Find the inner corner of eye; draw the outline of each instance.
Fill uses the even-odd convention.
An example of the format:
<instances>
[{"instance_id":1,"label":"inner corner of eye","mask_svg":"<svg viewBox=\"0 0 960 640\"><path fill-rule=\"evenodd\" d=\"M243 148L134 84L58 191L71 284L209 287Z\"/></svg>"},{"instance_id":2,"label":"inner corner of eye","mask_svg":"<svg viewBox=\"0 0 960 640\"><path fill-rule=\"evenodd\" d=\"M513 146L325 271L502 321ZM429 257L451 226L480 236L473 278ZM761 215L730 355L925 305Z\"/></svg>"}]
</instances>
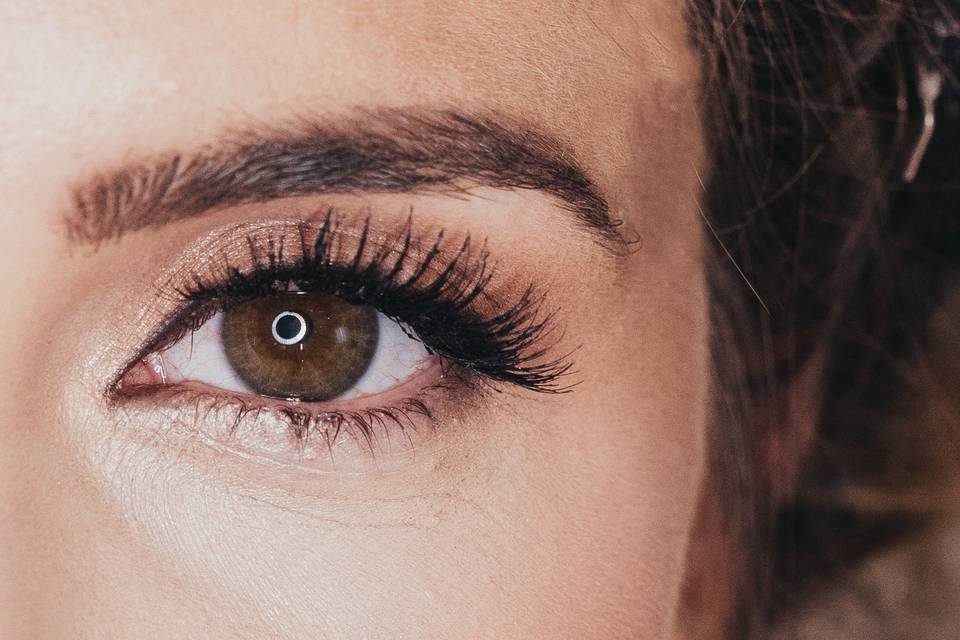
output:
<instances>
[{"instance_id":1,"label":"inner corner of eye","mask_svg":"<svg viewBox=\"0 0 960 640\"><path fill-rule=\"evenodd\" d=\"M159 352L154 352L141 358L126 368L112 384L108 389L107 395L114 399L138 392L159 387L169 382L162 356Z\"/></svg>"},{"instance_id":2,"label":"inner corner of eye","mask_svg":"<svg viewBox=\"0 0 960 640\"><path fill-rule=\"evenodd\" d=\"M121 386L141 386L189 383L214 391L291 401L318 402L376 395L401 386L423 368L432 356L419 341L413 338L398 324L370 306L352 304L334 295L289 290L243 302L214 315L200 327L188 332L174 343L143 358L124 375Z\"/></svg>"}]
</instances>

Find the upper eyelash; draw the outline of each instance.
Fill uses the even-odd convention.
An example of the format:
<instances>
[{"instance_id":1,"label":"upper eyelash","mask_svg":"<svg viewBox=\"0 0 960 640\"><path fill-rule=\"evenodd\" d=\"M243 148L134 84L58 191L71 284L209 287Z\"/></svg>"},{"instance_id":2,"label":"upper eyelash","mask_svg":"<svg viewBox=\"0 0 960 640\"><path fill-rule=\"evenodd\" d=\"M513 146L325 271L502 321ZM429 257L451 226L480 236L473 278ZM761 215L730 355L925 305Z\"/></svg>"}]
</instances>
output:
<instances>
[{"instance_id":1,"label":"upper eyelash","mask_svg":"<svg viewBox=\"0 0 960 640\"><path fill-rule=\"evenodd\" d=\"M226 262L215 277L194 276L191 283L176 291L185 303L140 357L165 348L202 325L216 313L237 303L280 292L292 282L300 289L337 295L351 303L370 305L399 324L431 352L490 381L505 382L539 392L560 393L571 389L560 380L571 372L570 353L554 358L548 356L562 336L555 326L556 313L544 311L544 297L528 285L512 305L485 317L475 307L478 299L491 300L487 287L493 274L485 244L478 250L473 249L468 235L445 264L441 264L446 248L443 231L438 232L431 244L420 243L414 236L411 215L397 241L380 244L371 250L369 217L365 220L355 246L346 248L339 232L340 219L331 208L319 225L298 224L296 259L287 260L289 236L264 241L253 234L245 239L251 265L243 270Z\"/></svg>"}]
</instances>

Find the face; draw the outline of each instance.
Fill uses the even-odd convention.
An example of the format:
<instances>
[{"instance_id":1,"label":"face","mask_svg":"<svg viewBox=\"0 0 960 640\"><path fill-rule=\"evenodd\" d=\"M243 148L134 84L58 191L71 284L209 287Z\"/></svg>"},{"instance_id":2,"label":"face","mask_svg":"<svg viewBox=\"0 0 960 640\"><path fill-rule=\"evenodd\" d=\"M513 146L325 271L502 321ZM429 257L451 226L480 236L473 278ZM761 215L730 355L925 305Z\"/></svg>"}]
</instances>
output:
<instances>
[{"instance_id":1,"label":"face","mask_svg":"<svg viewBox=\"0 0 960 640\"><path fill-rule=\"evenodd\" d=\"M671 636L702 477L709 390L706 309L697 200L701 143L694 106L697 76L679 4L648 0L626 3L450 2L252 2L6 2L0 10L0 127L2 300L0 363L0 623L9 637L412 638L594 638Z\"/></svg>"}]
</instances>

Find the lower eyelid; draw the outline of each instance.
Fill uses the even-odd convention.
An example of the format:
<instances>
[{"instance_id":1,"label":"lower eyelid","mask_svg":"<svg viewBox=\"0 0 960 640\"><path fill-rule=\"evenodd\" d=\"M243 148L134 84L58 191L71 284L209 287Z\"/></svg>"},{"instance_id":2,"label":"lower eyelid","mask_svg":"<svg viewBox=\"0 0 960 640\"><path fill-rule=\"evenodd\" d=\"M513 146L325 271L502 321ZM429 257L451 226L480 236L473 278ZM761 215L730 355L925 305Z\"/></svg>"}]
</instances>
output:
<instances>
[{"instance_id":1,"label":"lower eyelid","mask_svg":"<svg viewBox=\"0 0 960 640\"><path fill-rule=\"evenodd\" d=\"M274 398L257 394L252 391L232 391L214 387L206 383L168 377L164 380L160 379L159 369L169 371L160 354L153 362L143 361L137 366L151 370L132 376L134 383L127 385L118 385L115 401L153 397L176 397L191 394L195 399L216 400L223 404L238 403L251 410L300 411L316 414L338 412L388 411L408 400L416 400L426 390L450 386L453 380L467 385L472 376L465 372L455 372L454 367L446 363L439 356L427 354L428 356L412 374L383 392L345 395L322 402L303 402L293 399Z\"/></svg>"},{"instance_id":2,"label":"lower eyelid","mask_svg":"<svg viewBox=\"0 0 960 640\"><path fill-rule=\"evenodd\" d=\"M195 434L201 441L245 457L261 458L278 463L325 467L328 463L341 470L355 464L357 469L381 468L377 462L385 454L398 454L418 448L437 428L435 412L459 411L475 391L464 377L455 389L446 387L454 384L443 380L450 374L439 358L432 356L429 365L385 397L377 397L377 406L366 406L365 399L333 400L326 403L300 403L255 396L230 395L196 384L149 385L142 394L134 392L123 405L129 420L155 422L159 414L165 428L184 429ZM450 393L455 393L458 399L453 403Z\"/></svg>"}]
</instances>

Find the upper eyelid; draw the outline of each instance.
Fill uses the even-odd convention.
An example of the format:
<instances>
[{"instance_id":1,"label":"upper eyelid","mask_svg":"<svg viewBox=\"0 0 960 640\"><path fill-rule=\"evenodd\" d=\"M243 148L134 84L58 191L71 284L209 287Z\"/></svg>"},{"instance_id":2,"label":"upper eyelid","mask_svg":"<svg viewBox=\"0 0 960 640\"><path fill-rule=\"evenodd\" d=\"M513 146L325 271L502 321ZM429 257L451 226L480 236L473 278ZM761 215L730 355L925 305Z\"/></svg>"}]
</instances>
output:
<instances>
[{"instance_id":1,"label":"upper eyelid","mask_svg":"<svg viewBox=\"0 0 960 640\"><path fill-rule=\"evenodd\" d=\"M283 258L277 265L295 267L304 254L313 252L311 247L296 246L306 240L310 245L310 235L319 233L328 218L336 221L331 235L337 242L337 251L341 251L346 241L359 241L371 216L369 212L353 224L347 224L352 217L328 206L306 220L268 220L232 225L216 232L217 237L236 237L245 241L263 243L248 251L248 256L269 250L272 243ZM478 255L482 255L492 268L486 239L475 241L470 233L465 233L460 240L451 238L446 229L431 226L419 231L411 213L402 226L389 225L389 230L366 235L364 254L352 251L350 260L362 258L365 253L369 258L373 252L407 253L408 263L422 260L434 247L437 241L441 240L438 254L427 270L438 275L445 267L455 256L464 242ZM211 289L215 284L208 280L223 280L224 274L202 274L196 271L190 278L200 285L198 278L206 278ZM160 288L169 289L176 287L175 282L185 280L179 268ZM223 251L217 258L222 264L232 260ZM331 261L332 266L345 266L346 260ZM216 249L208 252L198 248L197 253L219 253ZM241 267L240 272L253 271ZM290 251L291 247L296 248L295 254Z\"/></svg>"},{"instance_id":2,"label":"upper eyelid","mask_svg":"<svg viewBox=\"0 0 960 640\"><path fill-rule=\"evenodd\" d=\"M202 247L212 240L218 243L226 239L226 244L232 245L240 241L245 241L250 252L262 254L272 244L281 243L286 247L299 247L300 255L277 247L278 252L286 251L285 260L276 266L294 271L307 249L302 242L312 234L318 234L325 221L338 220L332 235L341 240L358 240L361 234L356 224L348 224L349 215L326 206L305 220L261 220L254 223L233 224L218 230L202 240L200 245L190 252L201 255L212 254L220 265L235 265L236 261L227 256L226 252L208 251ZM192 311L198 312L204 319L222 307L216 303L206 308L191 294L183 289L183 284L206 291L213 297L220 295L222 286L228 275L224 273L200 273L204 269L195 265L189 268L177 267L158 288L158 296L169 296L169 292L176 291L177 307L167 315L160 329L147 338L134 359L115 373L108 388L114 388L126 369L148 354L158 343L178 338L178 332L166 330L166 325ZM411 213L403 226L369 240L365 243L370 250L396 250L398 236L403 238L401 249L408 248L412 261L426 253L427 237L434 242L445 233L443 229L414 230L416 226ZM241 268L236 275L250 276L258 265L252 263L251 268ZM331 263L335 268L345 266L344 262ZM369 212L363 220L365 229L369 218ZM253 248L251 241L264 243ZM442 254L441 259L449 260L450 255ZM486 251L485 240L480 250ZM438 274L440 270L433 267L433 273Z\"/></svg>"},{"instance_id":3,"label":"upper eyelid","mask_svg":"<svg viewBox=\"0 0 960 640\"><path fill-rule=\"evenodd\" d=\"M193 303L201 302L203 297L216 298L229 294L230 280L248 281L260 274L295 280L316 274L320 261L315 248L311 249L303 244L312 232L323 238L334 237L336 244L332 254L324 254L321 272L336 271L365 273L372 269L374 276L383 280L391 280L408 287L422 281L429 285L452 278L464 285L482 277L482 287L478 287L478 297L489 301L496 296L486 288L492 278L493 267L489 259L485 241L474 249L468 233L452 252L444 245L445 233L443 229L425 237L434 239L427 241L412 231L412 218L408 220L400 239L402 245L398 248L398 237L370 240L368 230L369 217L364 223L364 231L360 233L349 227L341 229L339 223L327 234L326 228L300 223L296 225L297 236L292 239L286 236L270 236L264 245L255 244L259 241L252 235L245 237L249 248L250 267L216 275L206 281L199 275L193 277L188 290L180 290L180 295L187 301L184 311ZM300 252L292 257L285 248L290 242L301 245ZM346 239L356 240L358 245L344 254L342 243ZM379 261L386 261L389 271L379 272L374 268ZM308 262L312 272L304 273L304 262ZM223 258L222 263L227 264L229 259Z\"/></svg>"}]
</instances>

